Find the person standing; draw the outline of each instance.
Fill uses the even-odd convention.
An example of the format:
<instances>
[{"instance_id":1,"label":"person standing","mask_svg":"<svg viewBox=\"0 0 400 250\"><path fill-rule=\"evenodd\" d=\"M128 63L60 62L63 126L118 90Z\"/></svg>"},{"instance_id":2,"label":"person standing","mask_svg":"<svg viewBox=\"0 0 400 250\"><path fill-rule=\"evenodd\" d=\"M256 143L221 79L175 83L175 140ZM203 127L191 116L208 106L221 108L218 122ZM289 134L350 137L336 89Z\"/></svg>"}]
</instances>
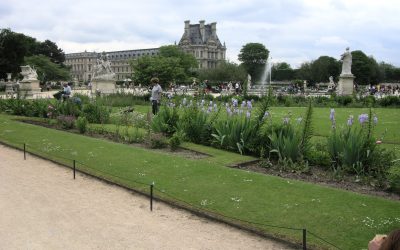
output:
<instances>
[{"instance_id":1,"label":"person standing","mask_svg":"<svg viewBox=\"0 0 400 250\"><path fill-rule=\"evenodd\" d=\"M156 115L158 112L159 107L161 99L162 91L162 89L160 85L159 84L159 79L155 77L151 79L151 81L152 87L150 100L152 104L152 111L153 115Z\"/></svg>"}]
</instances>

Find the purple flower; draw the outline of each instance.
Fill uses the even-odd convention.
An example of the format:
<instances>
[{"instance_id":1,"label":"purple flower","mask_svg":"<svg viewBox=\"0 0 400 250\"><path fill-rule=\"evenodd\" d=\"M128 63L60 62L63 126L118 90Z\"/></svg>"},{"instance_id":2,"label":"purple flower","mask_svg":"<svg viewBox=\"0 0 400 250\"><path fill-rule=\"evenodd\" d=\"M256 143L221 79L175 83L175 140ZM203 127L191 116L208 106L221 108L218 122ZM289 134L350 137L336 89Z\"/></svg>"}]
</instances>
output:
<instances>
[{"instance_id":1,"label":"purple flower","mask_svg":"<svg viewBox=\"0 0 400 250\"><path fill-rule=\"evenodd\" d=\"M239 106L238 105L238 100L234 98L232 98L232 105L235 107Z\"/></svg>"},{"instance_id":2,"label":"purple flower","mask_svg":"<svg viewBox=\"0 0 400 250\"><path fill-rule=\"evenodd\" d=\"M270 115L271 114L267 111L266 110L263 116L263 120L269 117Z\"/></svg>"},{"instance_id":3,"label":"purple flower","mask_svg":"<svg viewBox=\"0 0 400 250\"><path fill-rule=\"evenodd\" d=\"M333 109L331 109L330 114L330 120L333 122L335 119L335 110Z\"/></svg>"},{"instance_id":4,"label":"purple flower","mask_svg":"<svg viewBox=\"0 0 400 250\"><path fill-rule=\"evenodd\" d=\"M250 118L251 114L249 111L247 111L246 116L248 118Z\"/></svg>"},{"instance_id":5,"label":"purple flower","mask_svg":"<svg viewBox=\"0 0 400 250\"><path fill-rule=\"evenodd\" d=\"M363 114L359 115L358 119L361 125L368 121L368 114Z\"/></svg>"},{"instance_id":6,"label":"purple flower","mask_svg":"<svg viewBox=\"0 0 400 250\"><path fill-rule=\"evenodd\" d=\"M241 107L244 108L246 106L246 102L244 101L242 101Z\"/></svg>"},{"instance_id":7,"label":"purple flower","mask_svg":"<svg viewBox=\"0 0 400 250\"><path fill-rule=\"evenodd\" d=\"M212 107L210 106L209 108L208 106L207 113L211 113L212 111Z\"/></svg>"},{"instance_id":8,"label":"purple flower","mask_svg":"<svg viewBox=\"0 0 400 250\"><path fill-rule=\"evenodd\" d=\"M347 125L350 126L354 125L353 124L354 116L352 115L350 115L347 121Z\"/></svg>"},{"instance_id":9,"label":"purple flower","mask_svg":"<svg viewBox=\"0 0 400 250\"><path fill-rule=\"evenodd\" d=\"M376 115L374 113L373 121L375 125L378 123L378 119Z\"/></svg>"},{"instance_id":10,"label":"purple flower","mask_svg":"<svg viewBox=\"0 0 400 250\"><path fill-rule=\"evenodd\" d=\"M218 107L217 104L214 104L214 110L217 111L218 111Z\"/></svg>"},{"instance_id":11,"label":"purple flower","mask_svg":"<svg viewBox=\"0 0 400 250\"><path fill-rule=\"evenodd\" d=\"M252 108L252 102L251 101L247 101L247 107L250 111Z\"/></svg>"},{"instance_id":12,"label":"purple flower","mask_svg":"<svg viewBox=\"0 0 400 250\"><path fill-rule=\"evenodd\" d=\"M227 108L227 112L229 116L232 116L232 112L230 108L228 106Z\"/></svg>"}]
</instances>

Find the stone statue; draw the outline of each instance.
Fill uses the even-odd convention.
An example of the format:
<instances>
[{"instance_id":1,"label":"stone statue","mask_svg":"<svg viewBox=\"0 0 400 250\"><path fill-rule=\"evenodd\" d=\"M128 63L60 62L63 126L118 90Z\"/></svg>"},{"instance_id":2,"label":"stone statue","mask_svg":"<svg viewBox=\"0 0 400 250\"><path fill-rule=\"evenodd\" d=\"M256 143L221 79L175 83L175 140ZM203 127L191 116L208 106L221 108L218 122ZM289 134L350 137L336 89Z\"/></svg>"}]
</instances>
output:
<instances>
[{"instance_id":1,"label":"stone statue","mask_svg":"<svg viewBox=\"0 0 400 250\"><path fill-rule=\"evenodd\" d=\"M342 65L342 70L341 75L352 75L351 71L352 57L350 50L349 52L349 47L347 47L345 52L341 55Z\"/></svg>"},{"instance_id":2,"label":"stone statue","mask_svg":"<svg viewBox=\"0 0 400 250\"><path fill-rule=\"evenodd\" d=\"M248 89L251 89L252 87L251 77L250 74L248 74L247 79L247 85Z\"/></svg>"},{"instance_id":3,"label":"stone statue","mask_svg":"<svg viewBox=\"0 0 400 250\"><path fill-rule=\"evenodd\" d=\"M112 70L110 61L108 60L108 56L103 54L103 55L100 56L102 57L97 59L97 63L94 67L94 72L93 79L109 80L113 80L115 78L115 74Z\"/></svg>"},{"instance_id":4,"label":"stone statue","mask_svg":"<svg viewBox=\"0 0 400 250\"><path fill-rule=\"evenodd\" d=\"M334 90L336 87L336 85L333 79L333 76L330 76L329 79L328 90Z\"/></svg>"},{"instance_id":5,"label":"stone statue","mask_svg":"<svg viewBox=\"0 0 400 250\"><path fill-rule=\"evenodd\" d=\"M21 68L21 74L23 77L23 81L33 81L38 80L37 78L38 76L36 70L29 65L25 65L27 66L20 66Z\"/></svg>"}]
</instances>

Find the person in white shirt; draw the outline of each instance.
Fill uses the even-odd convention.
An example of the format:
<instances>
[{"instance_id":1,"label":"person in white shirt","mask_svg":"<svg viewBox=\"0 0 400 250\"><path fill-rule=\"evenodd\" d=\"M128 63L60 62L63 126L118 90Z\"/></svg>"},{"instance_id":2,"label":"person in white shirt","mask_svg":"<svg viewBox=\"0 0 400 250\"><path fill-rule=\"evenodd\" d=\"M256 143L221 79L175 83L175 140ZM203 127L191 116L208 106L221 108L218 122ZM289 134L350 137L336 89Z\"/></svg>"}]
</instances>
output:
<instances>
[{"instance_id":1,"label":"person in white shirt","mask_svg":"<svg viewBox=\"0 0 400 250\"><path fill-rule=\"evenodd\" d=\"M71 96L71 91L72 93L71 87L67 84L69 83L64 83L63 94L62 96L64 101L67 99Z\"/></svg>"},{"instance_id":2,"label":"person in white shirt","mask_svg":"<svg viewBox=\"0 0 400 250\"><path fill-rule=\"evenodd\" d=\"M152 104L152 112L155 116L158 113L160 102L161 101L162 89L160 85L159 84L159 79L155 77L151 79L151 81L152 87L150 100Z\"/></svg>"}]
</instances>

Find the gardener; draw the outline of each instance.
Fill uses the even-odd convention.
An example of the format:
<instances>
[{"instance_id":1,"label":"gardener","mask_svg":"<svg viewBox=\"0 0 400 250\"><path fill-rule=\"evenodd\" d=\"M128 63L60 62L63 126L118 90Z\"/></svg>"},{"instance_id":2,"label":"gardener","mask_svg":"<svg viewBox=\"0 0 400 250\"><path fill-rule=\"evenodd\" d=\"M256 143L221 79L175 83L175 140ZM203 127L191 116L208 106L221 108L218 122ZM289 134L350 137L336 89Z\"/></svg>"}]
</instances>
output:
<instances>
[{"instance_id":1,"label":"gardener","mask_svg":"<svg viewBox=\"0 0 400 250\"><path fill-rule=\"evenodd\" d=\"M158 111L161 99L162 91L162 89L160 85L159 84L159 79L155 77L151 79L151 83L152 87L150 100L152 104L152 112L155 116L158 112Z\"/></svg>"}]
</instances>

